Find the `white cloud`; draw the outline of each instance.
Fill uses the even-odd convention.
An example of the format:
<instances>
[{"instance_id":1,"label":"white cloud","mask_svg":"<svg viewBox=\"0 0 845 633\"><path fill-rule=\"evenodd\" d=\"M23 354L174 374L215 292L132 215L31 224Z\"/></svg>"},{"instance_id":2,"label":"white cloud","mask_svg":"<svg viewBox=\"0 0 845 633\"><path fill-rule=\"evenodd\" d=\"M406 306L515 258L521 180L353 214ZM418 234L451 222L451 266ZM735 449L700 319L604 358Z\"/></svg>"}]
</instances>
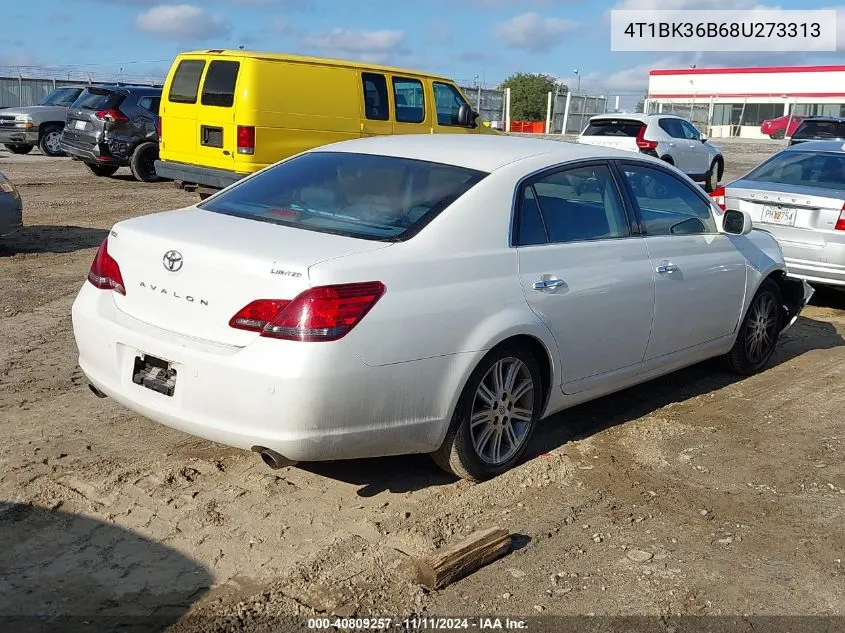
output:
<instances>
[{"instance_id":1,"label":"white cloud","mask_svg":"<svg viewBox=\"0 0 845 633\"><path fill-rule=\"evenodd\" d=\"M498 24L494 29L494 36L512 47L534 52L539 52L549 50L563 43L562 39L564 35L579 26L577 22L563 19L543 16L536 12L529 12L517 16L505 22Z\"/></svg>"},{"instance_id":2,"label":"white cloud","mask_svg":"<svg viewBox=\"0 0 845 633\"><path fill-rule=\"evenodd\" d=\"M227 35L230 29L229 25L222 17L210 13L199 7L186 4L177 5L161 5L155 6L137 16L135 23L138 28L147 33L164 39L185 40L205 40Z\"/></svg>"},{"instance_id":3,"label":"white cloud","mask_svg":"<svg viewBox=\"0 0 845 633\"><path fill-rule=\"evenodd\" d=\"M302 43L311 47L347 58L352 57L359 60L376 63L382 63L392 55L406 36L402 30L375 30L371 31L335 28L330 31L320 34L316 34L303 38Z\"/></svg>"}]
</instances>

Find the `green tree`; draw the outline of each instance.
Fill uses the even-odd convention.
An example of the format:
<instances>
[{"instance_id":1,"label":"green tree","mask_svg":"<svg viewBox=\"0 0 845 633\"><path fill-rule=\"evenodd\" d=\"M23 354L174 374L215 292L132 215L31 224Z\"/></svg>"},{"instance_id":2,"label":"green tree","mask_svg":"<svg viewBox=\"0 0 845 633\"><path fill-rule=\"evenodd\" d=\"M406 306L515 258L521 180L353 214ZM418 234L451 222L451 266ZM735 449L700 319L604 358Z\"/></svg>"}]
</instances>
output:
<instances>
[{"instance_id":1,"label":"green tree","mask_svg":"<svg viewBox=\"0 0 845 633\"><path fill-rule=\"evenodd\" d=\"M500 89L511 88L511 119L519 121L545 121L548 95L549 90L554 94L566 94L568 87L564 84L560 84L554 77L542 74L522 73L517 73L510 76L500 85Z\"/></svg>"}]
</instances>

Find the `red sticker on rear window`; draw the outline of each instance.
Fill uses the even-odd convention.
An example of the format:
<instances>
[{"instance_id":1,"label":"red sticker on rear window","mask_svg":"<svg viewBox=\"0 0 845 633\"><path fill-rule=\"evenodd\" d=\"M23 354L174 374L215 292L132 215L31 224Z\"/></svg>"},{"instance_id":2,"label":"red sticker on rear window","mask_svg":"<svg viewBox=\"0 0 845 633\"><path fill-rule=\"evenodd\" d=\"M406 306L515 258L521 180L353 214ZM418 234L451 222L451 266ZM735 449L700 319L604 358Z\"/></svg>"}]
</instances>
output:
<instances>
[{"instance_id":1,"label":"red sticker on rear window","mask_svg":"<svg viewBox=\"0 0 845 633\"><path fill-rule=\"evenodd\" d=\"M275 208L277 209L272 209L267 212L271 215L282 218L298 220L300 216L299 212L290 209L284 208Z\"/></svg>"}]
</instances>

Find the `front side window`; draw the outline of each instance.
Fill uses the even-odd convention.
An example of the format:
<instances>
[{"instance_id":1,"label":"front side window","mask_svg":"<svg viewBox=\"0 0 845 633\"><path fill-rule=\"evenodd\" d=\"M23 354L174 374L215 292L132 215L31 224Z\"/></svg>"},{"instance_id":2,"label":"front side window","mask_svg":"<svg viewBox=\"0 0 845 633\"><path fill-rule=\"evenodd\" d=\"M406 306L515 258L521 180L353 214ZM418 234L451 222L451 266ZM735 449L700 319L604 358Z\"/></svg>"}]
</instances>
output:
<instances>
[{"instance_id":1,"label":"front side window","mask_svg":"<svg viewBox=\"0 0 845 633\"><path fill-rule=\"evenodd\" d=\"M203 87L200 104L219 107L230 107L234 104L236 84L240 66L240 62L216 60L210 63Z\"/></svg>"},{"instance_id":2,"label":"front side window","mask_svg":"<svg viewBox=\"0 0 845 633\"><path fill-rule=\"evenodd\" d=\"M395 118L396 122L405 123L422 123L425 119L425 109L423 85L419 80L406 78L394 77L393 81L395 112Z\"/></svg>"},{"instance_id":3,"label":"front side window","mask_svg":"<svg viewBox=\"0 0 845 633\"><path fill-rule=\"evenodd\" d=\"M208 211L320 232L332 233L373 240L400 241L412 236L484 177L486 173L455 166L403 158L351 153L318 151L304 154L278 164L236 185L198 206Z\"/></svg>"},{"instance_id":4,"label":"front side window","mask_svg":"<svg viewBox=\"0 0 845 633\"><path fill-rule=\"evenodd\" d=\"M48 106L53 106L70 107L82 92L83 89L79 88L58 88L50 93L41 101L39 105Z\"/></svg>"},{"instance_id":5,"label":"front side window","mask_svg":"<svg viewBox=\"0 0 845 633\"><path fill-rule=\"evenodd\" d=\"M461 106L468 105L459 92L454 86L438 82L434 82L433 86L434 90L435 105L437 113L438 125L449 126L459 126L459 114Z\"/></svg>"},{"instance_id":6,"label":"front side window","mask_svg":"<svg viewBox=\"0 0 845 633\"><path fill-rule=\"evenodd\" d=\"M191 104L196 103L199 88L199 84L205 65L205 61L199 60L183 60L179 64L172 80L168 98L170 102Z\"/></svg>"},{"instance_id":7,"label":"front side window","mask_svg":"<svg viewBox=\"0 0 845 633\"><path fill-rule=\"evenodd\" d=\"M384 121L389 120L389 110L387 84L385 76L381 74L371 73L362 73L362 80L365 105L365 115L367 119Z\"/></svg>"},{"instance_id":8,"label":"front side window","mask_svg":"<svg viewBox=\"0 0 845 633\"><path fill-rule=\"evenodd\" d=\"M521 199L518 244L522 246L546 242L561 243L626 237L631 234L621 199L612 174L606 165L591 165L568 169L540 177L523 188ZM539 221L536 217L539 209Z\"/></svg>"},{"instance_id":9,"label":"front side window","mask_svg":"<svg viewBox=\"0 0 845 633\"><path fill-rule=\"evenodd\" d=\"M685 121L680 121L679 123L681 127L684 134L684 137L688 140L700 141L701 136L697 129L691 124Z\"/></svg>"},{"instance_id":10,"label":"front side window","mask_svg":"<svg viewBox=\"0 0 845 633\"><path fill-rule=\"evenodd\" d=\"M698 195L678 177L662 170L643 165L623 164L621 168L637 204L646 234L651 235L717 233L716 223L712 216L710 203L702 197Z\"/></svg>"}]
</instances>

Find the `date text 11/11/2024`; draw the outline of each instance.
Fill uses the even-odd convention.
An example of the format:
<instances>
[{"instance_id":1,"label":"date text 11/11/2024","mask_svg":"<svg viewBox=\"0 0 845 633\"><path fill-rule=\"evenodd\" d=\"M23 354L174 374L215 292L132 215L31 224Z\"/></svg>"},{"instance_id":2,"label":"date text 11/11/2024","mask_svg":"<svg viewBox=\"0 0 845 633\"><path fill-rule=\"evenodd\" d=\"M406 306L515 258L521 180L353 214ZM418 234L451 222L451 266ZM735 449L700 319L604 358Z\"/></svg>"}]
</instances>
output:
<instances>
[{"instance_id":1,"label":"date text 11/11/2024","mask_svg":"<svg viewBox=\"0 0 845 633\"><path fill-rule=\"evenodd\" d=\"M388 630L396 628L409 631L456 630L528 630L528 624L526 620L509 618L491 617L477 618L449 618L427 617L393 618L378 617L374 618L310 618L307 622L308 628L314 630Z\"/></svg>"}]
</instances>

